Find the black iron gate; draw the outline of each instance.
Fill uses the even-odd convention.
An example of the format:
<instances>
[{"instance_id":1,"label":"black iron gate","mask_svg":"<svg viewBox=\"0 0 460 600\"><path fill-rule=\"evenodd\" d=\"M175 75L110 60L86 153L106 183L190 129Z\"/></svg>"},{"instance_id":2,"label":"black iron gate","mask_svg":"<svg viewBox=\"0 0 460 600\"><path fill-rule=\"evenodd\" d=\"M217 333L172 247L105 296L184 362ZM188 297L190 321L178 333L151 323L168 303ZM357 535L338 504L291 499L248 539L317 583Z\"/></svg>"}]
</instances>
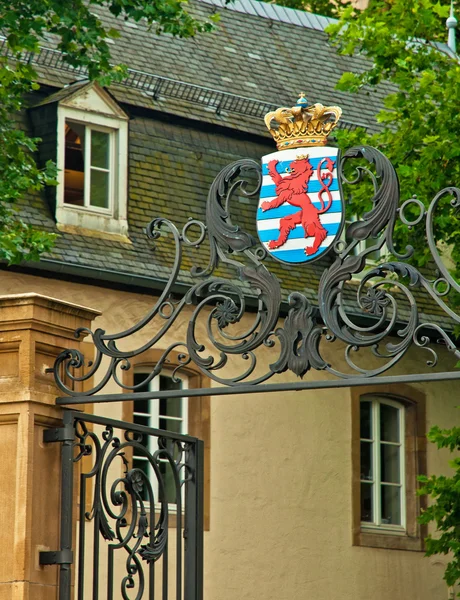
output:
<instances>
[{"instance_id":1,"label":"black iron gate","mask_svg":"<svg viewBox=\"0 0 460 600\"><path fill-rule=\"evenodd\" d=\"M41 552L40 563L60 565L59 599L125 599L202 600L203 522L203 442L193 437L65 409L63 428L45 430L44 442L62 442L61 491L61 517L60 550L55 552ZM75 593L71 572L75 563ZM78 515L75 540L74 535L75 511ZM75 546L78 550L74 557Z\"/></svg>"}]
</instances>

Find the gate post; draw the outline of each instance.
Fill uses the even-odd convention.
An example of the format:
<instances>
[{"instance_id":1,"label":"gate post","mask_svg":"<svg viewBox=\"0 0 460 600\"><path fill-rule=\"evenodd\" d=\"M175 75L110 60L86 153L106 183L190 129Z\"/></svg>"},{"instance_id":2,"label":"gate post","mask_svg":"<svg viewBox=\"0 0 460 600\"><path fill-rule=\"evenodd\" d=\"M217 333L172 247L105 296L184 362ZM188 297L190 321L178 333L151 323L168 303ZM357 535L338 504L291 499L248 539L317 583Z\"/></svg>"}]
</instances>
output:
<instances>
[{"instance_id":1,"label":"gate post","mask_svg":"<svg viewBox=\"0 0 460 600\"><path fill-rule=\"evenodd\" d=\"M60 493L60 444L43 444L43 430L61 425L63 409L54 405L57 393L52 374L47 372L60 352L67 347L78 348L81 343L73 337L77 327L88 327L100 312L33 293L0 297L0 503L0 600L49 600L58 598L58 567L39 565L39 551L54 551L59 547Z\"/></svg>"},{"instance_id":2,"label":"gate post","mask_svg":"<svg viewBox=\"0 0 460 600\"><path fill-rule=\"evenodd\" d=\"M184 538L185 536L185 558L184 571L185 583L185 600L203 600L203 525L204 519L203 508L204 504L203 497L204 480L203 475L204 453L204 444L202 440L197 440L195 444L190 446L187 453L187 463L193 475L186 483L186 501Z\"/></svg>"}]
</instances>

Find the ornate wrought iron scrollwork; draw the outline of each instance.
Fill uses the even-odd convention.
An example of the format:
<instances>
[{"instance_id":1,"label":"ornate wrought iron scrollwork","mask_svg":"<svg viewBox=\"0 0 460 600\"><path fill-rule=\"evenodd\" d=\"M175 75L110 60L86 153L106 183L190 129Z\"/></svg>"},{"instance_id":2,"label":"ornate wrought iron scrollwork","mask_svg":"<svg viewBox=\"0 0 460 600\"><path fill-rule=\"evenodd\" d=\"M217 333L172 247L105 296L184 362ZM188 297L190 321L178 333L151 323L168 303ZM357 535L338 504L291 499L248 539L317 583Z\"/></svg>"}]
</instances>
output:
<instances>
[{"instance_id":1,"label":"ornate wrought iron scrollwork","mask_svg":"<svg viewBox=\"0 0 460 600\"><path fill-rule=\"evenodd\" d=\"M442 340L451 352L460 355L449 329L423 321L417 299L419 294L426 294L432 304L441 309L448 323L460 324L460 317L447 299L449 293L459 293L460 287L443 263L433 231L434 215L442 198L452 197L451 208L457 210L460 205L460 190L451 186L438 193L427 207L415 197L401 203L398 178L395 169L381 152L372 147L355 147L344 153L339 166L339 177L344 184L355 187L368 177L373 186L372 207L347 228L346 241L336 241L325 265L317 292L318 311L307 300L309 266L298 267L299 290L290 290L289 311L284 321L280 314L283 292L279 279L271 269L266 249L254 236L232 220L232 203L236 197L257 198L262 179L260 166L252 160L240 160L226 167L217 175L207 195L206 222L188 221L181 230L165 218L155 218L147 229L147 236L160 245L160 231L167 231L173 240L175 251L170 277L150 312L130 329L116 334L108 334L102 330L77 330L76 336L91 335L97 355L84 376L74 375L84 365L84 357L76 350L67 350L58 357L55 367L56 382L62 391L70 395L79 395L60 375L63 366L68 382L88 380L102 369L102 357L109 358L109 364L95 385L83 395L98 393L112 377L120 387L136 391L140 386L126 387L117 373L131 368L130 359L153 347L162 347L163 353L149 376L149 381L158 374L174 350L180 356L175 373L192 363L203 373L220 384L236 387L259 384L288 369L301 378L311 369L324 370L338 377L371 377L385 372L400 360L411 346L429 348L426 330ZM401 252L395 249L394 230L397 219L410 228L425 225L427 242L438 274L430 280L409 262L414 250L410 245ZM180 277L184 250L197 248L206 242L210 248L207 266L193 265L191 272L194 282L180 300L174 299L171 291ZM123 339L156 324L157 329L146 344L125 352L119 346ZM349 371L341 372L324 357L326 349L334 342L343 344ZM185 316L188 322L186 337L165 347L162 342L176 321ZM369 256L385 247L389 258L379 265L369 264ZM365 349L371 352L373 363L360 366L356 360ZM359 162L353 178L346 177L345 170L356 158ZM409 218L406 213L411 205L420 212L416 218ZM430 346L429 366L436 363L436 349ZM192 225L199 231L194 240L191 236ZM258 351L264 353L264 361L258 360ZM273 357L267 359L267 347ZM249 297L254 306L247 307Z\"/></svg>"},{"instance_id":2,"label":"ornate wrought iron scrollwork","mask_svg":"<svg viewBox=\"0 0 460 600\"><path fill-rule=\"evenodd\" d=\"M89 414L74 418L75 442L74 463L81 463L86 458L80 471L80 515L79 524L78 597L84 597L85 561L91 553L85 539L89 534L88 526L92 523L93 558L99 560L100 538L105 540L107 552L107 577L109 597L119 594L124 600L141 600L148 585L154 586L154 563L162 560L163 578L168 567L168 535L175 535L176 586L178 595L182 597L184 560L182 534L184 520L183 485L196 480L195 463L190 464L189 453L194 451L195 439L164 432L160 437L158 432L144 427L98 418L94 419L104 428L100 433L89 420ZM136 467L132 457L143 456L145 468ZM91 576L93 587L99 585L99 567ZM165 487L166 469L169 474L169 494L174 497L168 497ZM192 527L196 526L197 515L188 515ZM172 507L175 523L171 525L170 518ZM125 572L120 574L120 565L124 565Z\"/></svg>"}]
</instances>

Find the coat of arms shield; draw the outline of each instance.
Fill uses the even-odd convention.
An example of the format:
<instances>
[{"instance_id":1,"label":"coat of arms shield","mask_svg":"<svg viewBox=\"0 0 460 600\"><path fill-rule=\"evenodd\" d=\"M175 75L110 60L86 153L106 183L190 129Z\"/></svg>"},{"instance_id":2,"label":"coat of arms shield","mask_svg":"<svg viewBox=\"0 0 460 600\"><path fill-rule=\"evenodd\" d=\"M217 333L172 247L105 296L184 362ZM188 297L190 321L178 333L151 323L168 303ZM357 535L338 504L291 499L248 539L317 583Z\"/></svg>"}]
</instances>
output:
<instances>
[{"instance_id":1,"label":"coat of arms shield","mask_svg":"<svg viewBox=\"0 0 460 600\"><path fill-rule=\"evenodd\" d=\"M343 208L340 188L337 176L337 165L339 149L331 147L310 148L307 155L299 149L284 150L264 156L262 160L262 169L263 179L257 215L257 229L260 240L271 255L285 263L300 263L314 260L324 254L331 246L341 232L343 217Z\"/></svg>"},{"instance_id":2,"label":"coat of arms shield","mask_svg":"<svg viewBox=\"0 0 460 600\"><path fill-rule=\"evenodd\" d=\"M274 258L286 263L296 263L311 262L323 256L333 245L341 233L344 219L344 210L340 183L337 174L337 168L340 157L338 148L324 145L330 131L335 125L342 111L337 107L324 107L318 104L309 108L303 95L293 109L281 109L266 116L266 123L277 143L279 151L262 157L262 185L256 219L259 238L266 249ZM336 118L330 123L330 115Z\"/></svg>"}]
</instances>

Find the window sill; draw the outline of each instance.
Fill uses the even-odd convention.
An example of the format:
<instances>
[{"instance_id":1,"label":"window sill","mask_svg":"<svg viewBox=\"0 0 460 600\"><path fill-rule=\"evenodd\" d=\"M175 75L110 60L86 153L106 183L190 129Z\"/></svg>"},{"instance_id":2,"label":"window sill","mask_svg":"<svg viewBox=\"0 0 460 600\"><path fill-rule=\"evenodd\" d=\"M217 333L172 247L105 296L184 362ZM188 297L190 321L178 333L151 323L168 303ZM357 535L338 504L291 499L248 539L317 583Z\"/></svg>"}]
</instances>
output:
<instances>
[{"instance_id":1,"label":"window sill","mask_svg":"<svg viewBox=\"0 0 460 600\"><path fill-rule=\"evenodd\" d=\"M123 237L125 241L129 241L127 236L128 232L128 225L126 219L117 219L109 215L99 214L90 212L86 212L80 208L77 208L61 205L56 208L56 219L59 229L63 230L67 227L89 230Z\"/></svg>"},{"instance_id":2,"label":"window sill","mask_svg":"<svg viewBox=\"0 0 460 600\"><path fill-rule=\"evenodd\" d=\"M374 533L386 535L406 535L407 533L406 529L400 525L381 525L381 526L368 523L362 522L361 527L361 531L367 533Z\"/></svg>"},{"instance_id":3,"label":"window sill","mask_svg":"<svg viewBox=\"0 0 460 600\"><path fill-rule=\"evenodd\" d=\"M353 545L358 546L388 549L424 552L424 543L422 538L409 536L405 531L391 531L387 529L379 532L376 528L370 529L366 529L362 528L353 534Z\"/></svg>"}]
</instances>

